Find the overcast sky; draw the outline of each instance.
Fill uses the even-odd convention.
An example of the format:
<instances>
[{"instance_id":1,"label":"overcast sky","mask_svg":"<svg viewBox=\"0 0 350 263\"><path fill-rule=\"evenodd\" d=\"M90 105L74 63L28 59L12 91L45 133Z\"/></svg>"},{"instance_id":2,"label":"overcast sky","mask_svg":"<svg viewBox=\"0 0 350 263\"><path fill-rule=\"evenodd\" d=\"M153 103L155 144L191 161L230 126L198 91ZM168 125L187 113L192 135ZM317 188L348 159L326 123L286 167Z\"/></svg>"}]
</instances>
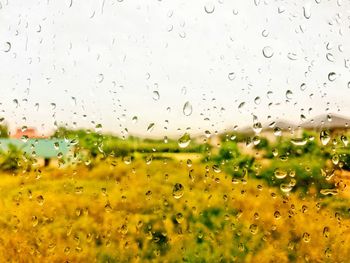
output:
<instances>
[{"instance_id":1,"label":"overcast sky","mask_svg":"<svg viewBox=\"0 0 350 263\"><path fill-rule=\"evenodd\" d=\"M60 126L92 128L101 123L103 131L126 134L126 129L131 134L151 136L182 134L187 128L192 133L212 132L233 129L234 125L251 125L255 114L263 124L279 118L299 123L301 113L307 118L331 112L350 116L349 96L350 92L350 0L279 1L265 0L216 1L134 0L45 0L39 1L1 0L0 17L0 114L13 129L24 125L37 127L42 132L52 131L56 124ZM183 109L186 102L192 106L192 112L188 106L184 114ZM153 122L155 127L148 133L146 128Z\"/></svg>"}]
</instances>

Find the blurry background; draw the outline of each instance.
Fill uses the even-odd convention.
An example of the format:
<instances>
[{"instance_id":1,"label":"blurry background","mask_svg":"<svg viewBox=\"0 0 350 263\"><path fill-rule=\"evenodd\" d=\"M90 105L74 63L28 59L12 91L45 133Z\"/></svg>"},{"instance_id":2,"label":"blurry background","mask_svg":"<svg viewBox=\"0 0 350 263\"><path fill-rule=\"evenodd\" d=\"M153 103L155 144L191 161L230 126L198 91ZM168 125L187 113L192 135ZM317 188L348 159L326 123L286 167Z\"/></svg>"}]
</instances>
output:
<instances>
[{"instance_id":1,"label":"blurry background","mask_svg":"<svg viewBox=\"0 0 350 263\"><path fill-rule=\"evenodd\" d=\"M259 1L155 1L104 0L24 1L1 1L0 8L0 92L0 114L12 130L23 125L34 126L42 133L50 133L58 126L93 128L100 123L103 131L126 135L129 133L142 136L181 135L187 127L192 134L203 134L206 129L211 132L229 130L235 126L253 125L253 114L263 123L286 119L297 124L320 114L333 113L350 114L350 107L346 100L349 94L350 40L350 1ZM147 126L155 124L151 132L147 132Z\"/></svg>"}]
</instances>

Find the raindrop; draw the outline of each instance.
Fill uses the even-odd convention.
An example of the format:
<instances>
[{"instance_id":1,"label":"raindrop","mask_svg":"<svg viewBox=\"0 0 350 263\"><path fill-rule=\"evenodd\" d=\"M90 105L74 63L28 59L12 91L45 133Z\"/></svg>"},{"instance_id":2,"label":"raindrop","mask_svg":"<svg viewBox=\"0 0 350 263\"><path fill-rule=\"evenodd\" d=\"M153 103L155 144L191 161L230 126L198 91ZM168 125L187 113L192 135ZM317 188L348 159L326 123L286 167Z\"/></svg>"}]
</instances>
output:
<instances>
[{"instance_id":1,"label":"raindrop","mask_svg":"<svg viewBox=\"0 0 350 263\"><path fill-rule=\"evenodd\" d=\"M154 129L155 123L150 123L147 128L147 132L150 132Z\"/></svg>"},{"instance_id":2,"label":"raindrop","mask_svg":"<svg viewBox=\"0 0 350 263\"><path fill-rule=\"evenodd\" d=\"M338 193L338 189L321 189L320 192L322 195L337 195Z\"/></svg>"},{"instance_id":3,"label":"raindrop","mask_svg":"<svg viewBox=\"0 0 350 263\"><path fill-rule=\"evenodd\" d=\"M3 50L5 52L9 52L11 49L11 43L9 42L5 42Z\"/></svg>"},{"instance_id":4,"label":"raindrop","mask_svg":"<svg viewBox=\"0 0 350 263\"><path fill-rule=\"evenodd\" d=\"M283 170L284 169L277 168L276 170L275 168L274 175L277 179L282 179L286 177L287 175L287 171Z\"/></svg>"},{"instance_id":5,"label":"raindrop","mask_svg":"<svg viewBox=\"0 0 350 263\"><path fill-rule=\"evenodd\" d=\"M113 211L111 210L113 210L109 201L108 200L104 207L106 212L109 213Z\"/></svg>"},{"instance_id":6,"label":"raindrop","mask_svg":"<svg viewBox=\"0 0 350 263\"><path fill-rule=\"evenodd\" d=\"M293 93L291 90L287 90L286 93L286 98L288 99L292 99Z\"/></svg>"},{"instance_id":7,"label":"raindrop","mask_svg":"<svg viewBox=\"0 0 350 263\"><path fill-rule=\"evenodd\" d=\"M186 161L188 167L191 167L192 165L192 160L191 159L187 159L187 163Z\"/></svg>"},{"instance_id":8,"label":"raindrop","mask_svg":"<svg viewBox=\"0 0 350 263\"><path fill-rule=\"evenodd\" d=\"M151 163L153 159L153 155L149 155L151 156L147 156L146 159L146 163L147 165L151 164Z\"/></svg>"},{"instance_id":9,"label":"raindrop","mask_svg":"<svg viewBox=\"0 0 350 263\"><path fill-rule=\"evenodd\" d=\"M281 215L279 211L275 211L274 214L274 218L276 219L280 219L281 217Z\"/></svg>"},{"instance_id":10,"label":"raindrop","mask_svg":"<svg viewBox=\"0 0 350 263\"><path fill-rule=\"evenodd\" d=\"M158 101L160 99L160 95L158 91L153 91L153 100Z\"/></svg>"},{"instance_id":11,"label":"raindrop","mask_svg":"<svg viewBox=\"0 0 350 263\"><path fill-rule=\"evenodd\" d=\"M42 206L44 203L44 197L41 195L40 194L37 198L37 200L38 204Z\"/></svg>"},{"instance_id":12,"label":"raindrop","mask_svg":"<svg viewBox=\"0 0 350 263\"><path fill-rule=\"evenodd\" d=\"M19 104L17 99L13 99L13 103L15 104L16 108L20 105Z\"/></svg>"},{"instance_id":13,"label":"raindrop","mask_svg":"<svg viewBox=\"0 0 350 263\"><path fill-rule=\"evenodd\" d=\"M251 224L249 228L250 232L254 235L258 232L258 226L255 224Z\"/></svg>"},{"instance_id":14,"label":"raindrop","mask_svg":"<svg viewBox=\"0 0 350 263\"><path fill-rule=\"evenodd\" d=\"M238 107L238 109L242 109L244 107L245 103L246 102L241 102Z\"/></svg>"},{"instance_id":15,"label":"raindrop","mask_svg":"<svg viewBox=\"0 0 350 263\"><path fill-rule=\"evenodd\" d=\"M97 132L98 133L102 131L102 124L96 124L95 128L95 132Z\"/></svg>"},{"instance_id":16,"label":"raindrop","mask_svg":"<svg viewBox=\"0 0 350 263\"><path fill-rule=\"evenodd\" d=\"M274 51L273 51L272 47L268 46L265 46L262 51L262 52L264 56L264 57L269 58L270 58L274 55Z\"/></svg>"},{"instance_id":17,"label":"raindrop","mask_svg":"<svg viewBox=\"0 0 350 263\"><path fill-rule=\"evenodd\" d=\"M348 139L345 135L341 135L341 140L343 143L346 148L349 142Z\"/></svg>"},{"instance_id":18,"label":"raindrop","mask_svg":"<svg viewBox=\"0 0 350 263\"><path fill-rule=\"evenodd\" d=\"M311 6L312 5L308 4L304 6L303 9L303 14L306 19L310 19L311 15Z\"/></svg>"},{"instance_id":19,"label":"raindrop","mask_svg":"<svg viewBox=\"0 0 350 263\"><path fill-rule=\"evenodd\" d=\"M132 119L132 121L135 125L137 123L138 119L138 117L137 116L133 116Z\"/></svg>"},{"instance_id":20,"label":"raindrop","mask_svg":"<svg viewBox=\"0 0 350 263\"><path fill-rule=\"evenodd\" d=\"M221 171L220 167L217 165L213 165L212 168L215 173L220 173Z\"/></svg>"},{"instance_id":21,"label":"raindrop","mask_svg":"<svg viewBox=\"0 0 350 263\"><path fill-rule=\"evenodd\" d=\"M264 37L268 37L269 33L269 31L265 29L265 30L262 31L262 36Z\"/></svg>"},{"instance_id":22,"label":"raindrop","mask_svg":"<svg viewBox=\"0 0 350 263\"><path fill-rule=\"evenodd\" d=\"M58 142L54 142L54 146L55 150L58 150L59 148L59 143Z\"/></svg>"},{"instance_id":23,"label":"raindrop","mask_svg":"<svg viewBox=\"0 0 350 263\"><path fill-rule=\"evenodd\" d=\"M321 142L323 145L327 145L331 138L329 132L326 130L322 130L320 133L320 138Z\"/></svg>"},{"instance_id":24,"label":"raindrop","mask_svg":"<svg viewBox=\"0 0 350 263\"><path fill-rule=\"evenodd\" d=\"M215 9L215 5L213 3L209 2L207 2L204 7L204 9L207 14L211 14L213 13Z\"/></svg>"},{"instance_id":25,"label":"raindrop","mask_svg":"<svg viewBox=\"0 0 350 263\"><path fill-rule=\"evenodd\" d=\"M330 72L328 75L328 80L330 81L334 81L336 78L336 73L334 72Z\"/></svg>"},{"instance_id":26,"label":"raindrop","mask_svg":"<svg viewBox=\"0 0 350 263\"><path fill-rule=\"evenodd\" d=\"M209 130L206 130L205 133L206 138L210 138L211 134Z\"/></svg>"},{"instance_id":27,"label":"raindrop","mask_svg":"<svg viewBox=\"0 0 350 263\"><path fill-rule=\"evenodd\" d=\"M131 164L132 160L131 156L127 156L123 157L123 159L124 163L128 165Z\"/></svg>"},{"instance_id":28,"label":"raindrop","mask_svg":"<svg viewBox=\"0 0 350 263\"><path fill-rule=\"evenodd\" d=\"M289 52L287 55L288 59L293 60L291 61L297 60L297 54L295 53Z\"/></svg>"},{"instance_id":29,"label":"raindrop","mask_svg":"<svg viewBox=\"0 0 350 263\"><path fill-rule=\"evenodd\" d=\"M176 216L176 221L180 224L183 222L184 218L182 214L183 213L177 213Z\"/></svg>"},{"instance_id":30,"label":"raindrop","mask_svg":"<svg viewBox=\"0 0 350 263\"><path fill-rule=\"evenodd\" d=\"M49 104L51 105L53 111L54 110L56 109L56 104L54 103Z\"/></svg>"},{"instance_id":31,"label":"raindrop","mask_svg":"<svg viewBox=\"0 0 350 263\"><path fill-rule=\"evenodd\" d=\"M255 104L258 105L261 103L261 98L259 96L255 98L254 101Z\"/></svg>"},{"instance_id":32,"label":"raindrop","mask_svg":"<svg viewBox=\"0 0 350 263\"><path fill-rule=\"evenodd\" d=\"M303 82L300 86L300 90L303 91L307 88L306 84L304 83Z\"/></svg>"},{"instance_id":33,"label":"raindrop","mask_svg":"<svg viewBox=\"0 0 350 263\"><path fill-rule=\"evenodd\" d=\"M303 234L303 241L307 243L310 242L311 238L310 234L306 232L304 233Z\"/></svg>"},{"instance_id":34,"label":"raindrop","mask_svg":"<svg viewBox=\"0 0 350 263\"><path fill-rule=\"evenodd\" d=\"M98 74L97 78L97 82L100 83L102 83L104 79L104 75L101 73L99 74Z\"/></svg>"},{"instance_id":35,"label":"raindrop","mask_svg":"<svg viewBox=\"0 0 350 263\"><path fill-rule=\"evenodd\" d=\"M290 184L286 183L282 183L280 186L281 191L285 193L286 193L290 192L293 188L294 187Z\"/></svg>"},{"instance_id":36,"label":"raindrop","mask_svg":"<svg viewBox=\"0 0 350 263\"><path fill-rule=\"evenodd\" d=\"M190 102L187 101L184 105L183 108L183 114L186 116L190 116L192 113L192 104L191 106Z\"/></svg>"},{"instance_id":37,"label":"raindrop","mask_svg":"<svg viewBox=\"0 0 350 263\"><path fill-rule=\"evenodd\" d=\"M185 148L189 145L191 141L190 134L188 133L184 133L178 140L178 144L180 148Z\"/></svg>"},{"instance_id":38,"label":"raindrop","mask_svg":"<svg viewBox=\"0 0 350 263\"><path fill-rule=\"evenodd\" d=\"M253 129L256 134L259 134L262 130L262 126L261 122L257 122L253 124Z\"/></svg>"},{"instance_id":39,"label":"raindrop","mask_svg":"<svg viewBox=\"0 0 350 263\"><path fill-rule=\"evenodd\" d=\"M324 227L323 232L323 236L326 238L328 238L330 234L330 230L329 227Z\"/></svg>"},{"instance_id":40,"label":"raindrop","mask_svg":"<svg viewBox=\"0 0 350 263\"><path fill-rule=\"evenodd\" d=\"M228 75L228 79L231 81L233 81L236 77L235 73L234 72L230 72Z\"/></svg>"},{"instance_id":41,"label":"raindrop","mask_svg":"<svg viewBox=\"0 0 350 263\"><path fill-rule=\"evenodd\" d=\"M293 138L295 139L291 139L291 143L294 145L298 146L302 146L306 145L307 141L307 139L305 138Z\"/></svg>"},{"instance_id":42,"label":"raindrop","mask_svg":"<svg viewBox=\"0 0 350 263\"><path fill-rule=\"evenodd\" d=\"M331 62L334 62L334 58L333 54L329 53L326 54L326 59Z\"/></svg>"},{"instance_id":43,"label":"raindrop","mask_svg":"<svg viewBox=\"0 0 350 263\"><path fill-rule=\"evenodd\" d=\"M277 127L275 127L273 131L274 135L277 136L281 136L282 135L282 131L281 128Z\"/></svg>"},{"instance_id":44,"label":"raindrop","mask_svg":"<svg viewBox=\"0 0 350 263\"><path fill-rule=\"evenodd\" d=\"M184 85L181 89L181 93L182 95L186 95L187 91L187 89Z\"/></svg>"},{"instance_id":45,"label":"raindrop","mask_svg":"<svg viewBox=\"0 0 350 263\"><path fill-rule=\"evenodd\" d=\"M173 188L173 189L172 193L174 198L176 199L180 199L183 196L184 192L184 188L182 184L178 183L176 183Z\"/></svg>"}]
</instances>

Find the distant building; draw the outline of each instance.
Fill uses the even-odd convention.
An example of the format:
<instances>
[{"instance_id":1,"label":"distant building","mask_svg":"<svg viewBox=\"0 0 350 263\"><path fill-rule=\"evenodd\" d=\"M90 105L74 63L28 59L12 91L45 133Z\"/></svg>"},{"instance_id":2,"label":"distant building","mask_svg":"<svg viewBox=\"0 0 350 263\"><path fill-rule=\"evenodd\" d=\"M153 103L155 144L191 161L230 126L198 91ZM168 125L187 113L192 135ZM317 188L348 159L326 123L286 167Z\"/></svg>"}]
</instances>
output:
<instances>
[{"instance_id":1,"label":"distant building","mask_svg":"<svg viewBox=\"0 0 350 263\"><path fill-rule=\"evenodd\" d=\"M54 139L46 138L42 136L38 135L37 130L34 128L21 129L19 127L14 134L9 138L0 138L0 152L7 154L6 153L11 150L10 145L14 146L25 154L37 159L38 163L45 166L49 165L51 163L57 162L58 158L63 158L68 155L72 151L73 147L68 141L61 139Z\"/></svg>"},{"instance_id":2,"label":"distant building","mask_svg":"<svg viewBox=\"0 0 350 263\"><path fill-rule=\"evenodd\" d=\"M40 136L35 128L28 128L24 129L20 128L18 128L17 127L16 132L10 137L20 139L24 137L31 138L43 138L43 136Z\"/></svg>"}]
</instances>

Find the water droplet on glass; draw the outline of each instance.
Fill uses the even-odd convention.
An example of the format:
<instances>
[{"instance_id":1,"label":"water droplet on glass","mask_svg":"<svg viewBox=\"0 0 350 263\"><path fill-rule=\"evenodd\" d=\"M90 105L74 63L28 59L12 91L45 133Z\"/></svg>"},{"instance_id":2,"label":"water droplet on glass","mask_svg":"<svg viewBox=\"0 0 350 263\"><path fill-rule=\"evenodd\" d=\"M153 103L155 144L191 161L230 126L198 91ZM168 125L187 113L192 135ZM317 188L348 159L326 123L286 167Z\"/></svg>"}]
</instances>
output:
<instances>
[{"instance_id":1,"label":"water droplet on glass","mask_svg":"<svg viewBox=\"0 0 350 263\"><path fill-rule=\"evenodd\" d=\"M158 91L153 91L153 100L158 101L160 99L160 95Z\"/></svg>"},{"instance_id":2,"label":"water droplet on glass","mask_svg":"<svg viewBox=\"0 0 350 263\"><path fill-rule=\"evenodd\" d=\"M262 130L262 124L259 122L257 122L253 124L253 129L256 134L259 134Z\"/></svg>"},{"instance_id":3,"label":"water droplet on glass","mask_svg":"<svg viewBox=\"0 0 350 263\"><path fill-rule=\"evenodd\" d=\"M178 140L178 144L180 148L185 148L189 145L191 141L190 134L188 133L184 133Z\"/></svg>"},{"instance_id":4,"label":"water droplet on glass","mask_svg":"<svg viewBox=\"0 0 350 263\"><path fill-rule=\"evenodd\" d=\"M255 97L254 102L257 106L258 105L261 103L261 99L258 95L258 97Z\"/></svg>"},{"instance_id":5,"label":"water droplet on glass","mask_svg":"<svg viewBox=\"0 0 350 263\"><path fill-rule=\"evenodd\" d=\"M293 93L291 90L287 90L286 93L286 98L288 99L292 99Z\"/></svg>"},{"instance_id":6,"label":"water droplet on glass","mask_svg":"<svg viewBox=\"0 0 350 263\"><path fill-rule=\"evenodd\" d=\"M58 142L54 142L54 146L55 150L58 150L59 148L59 143Z\"/></svg>"},{"instance_id":7,"label":"water droplet on glass","mask_svg":"<svg viewBox=\"0 0 350 263\"><path fill-rule=\"evenodd\" d=\"M11 43L9 42L5 42L3 49L4 52L9 52L11 49Z\"/></svg>"},{"instance_id":8,"label":"water droplet on glass","mask_svg":"<svg viewBox=\"0 0 350 263\"><path fill-rule=\"evenodd\" d=\"M254 235L258 232L258 226L255 224L251 224L249 228L250 232Z\"/></svg>"},{"instance_id":9,"label":"water droplet on glass","mask_svg":"<svg viewBox=\"0 0 350 263\"><path fill-rule=\"evenodd\" d=\"M97 82L100 83L102 83L104 79L104 75L101 73L99 74L98 74L97 78Z\"/></svg>"},{"instance_id":10,"label":"water droplet on glass","mask_svg":"<svg viewBox=\"0 0 350 263\"><path fill-rule=\"evenodd\" d=\"M211 134L209 130L206 130L205 133L206 138L210 138Z\"/></svg>"},{"instance_id":11,"label":"water droplet on glass","mask_svg":"<svg viewBox=\"0 0 350 263\"><path fill-rule=\"evenodd\" d=\"M264 37L268 37L269 33L269 31L265 29L265 30L262 31L262 36Z\"/></svg>"},{"instance_id":12,"label":"water droplet on glass","mask_svg":"<svg viewBox=\"0 0 350 263\"><path fill-rule=\"evenodd\" d=\"M19 103L17 99L13 99L13 103L15 104L16 108L18 107Z\"/></svg>"},{"instance_id":13,"label":"water droplet on glass","mask_svg":"<svg viewBox=\"0 0 350 263\"><path fill-rule=\"evenodd\" d=\"M277 127L275 127L273 131L274 135L277 136L281 136L282 135L282 131L281 128Z\"/></svg>"},{"instance_id":14,"label":"water droplet on glass","mask_svg":"<svg viewBox=\"0 0 350 263\"><path fill-rule=\"evenodd\" d=\"M293 186L291 184L287 183L282 183L281 185L280 183L280 188L282 192L287 193L289 193L293 188Z\"/></svg>"},{"instance_id":15,"label":"water droplet on glass","mask_svg":"<svg viewBox=\"0 0 350 263\"><path fill-rule=\"evenodd\" d=\"M245 103L246 102L242 102L238 105L238 109L242 109L244 107Z\"/></svg>"},{"instance_id":16,"label":"water droplet on glass","mask_svg":"<svg viewBox=\"0 0 350 263\"><path fill-rule=\"evenodd\" d=\"M303 82L300 86L300 90L303 91L307 88L306 84L304 83Z\"/></svg>"},{"instance_id":17,"label":"water droplet on glass","mask_svg":"<svg viewBox=\"0 0 350 263\"><path fill-rule=\"evenodd\" d=\"M184 218L182 214L183 213L177 213L176 216L176 221L180 224L183 222Z\"/></svg>"},{"instance_id":18,"label":"water droplet on glass","mask_svg":"<svg viewBox=\"0 0 350 263\"><path fill-rule=\"evenodd\" d=\"M146 157L146 163L147 165L151 164L151 163L153 159L153 155L150 155Z\"/></svg>"},{"instance_id":19,"label":"water droplet on glass","mask_svg":"<svg viewBox=\"0 0 350 263\"><path fill-rule=\"evenodd\" d=\"M274 174L274 176L278 179L282 179L286 177L288 173L286 173L288 172L282 169L279 168L275 169Z\"/></svg>"},{"instance_id":20,"label":"water droplet on glass","mask_svg":"<svg viewBox=\"0 0 350 263\"><path fill-rule=\"evenodd\" d=\"M304 6L303 9L303 14L306 19L310 19L311 15L311 6L312 5L308 4Z\"/></svg>"},{"instance_id":21,"label":"water droplet on glass","mask_svg":"<svg viewBox=\"0 0 350 263\"><path fill-rule=\"evenodd\" d=\"M211 2L207 2L204 7L204 9L207 14L211 14L213 13L215 9L215 5Z\"/></svg>"},{"instance_id":22,"label":"water droplet on glass","mask_svg":"<svg viewBox=\"0 0 350 263\"><path fill-rule=\"evenodd\" d=\"M328 75L328 80L330 81L334 81L336 78L336 73L334 72L330 72Z\"/></svg>"},{"instance_id":23,"label":"water droplet on glass","mask_svg":"<svg viewBox=\"0 0 350 263\"><path fill-rule=\"evenodd\" d=\"M186 163L188 167L191 167L192 165L192 160L191 159L187 159L187 162Z\"/></svg>"},{"instance_id":24,"label":"water droplet on glass","mask_svg":"<svg viewBox=\"0 0 350 263\"><path fill-rule=\"evenodd\" d=\"M102 124L96 124L95 128L95 132L97 132L98 133L102 131Z\"/></svg>"},{"instance_id":25,"label":"water droplet on glass","mask_svg":"<svg viewBox=\"0 0 350 263\"><path fill-rule=\"evenodd\" d=\"M311 238L310 234L306 232L304 232L302 237L304 242L308 243L309 241L310 243Z\"/></svg>"},{"instance_id":26,"label":"water droplet on glass","mask_svg":"<svg viewBox=\"0 0 350 263\"><path fill-rule=\"evenodd\" d=\"M221 171L220 167L217 165L213 165L212 168L215 173L220 173Z\"/></svg>"},{"instance_id":27,"label":"water droplet on glass","mask_svg":"<svg viewBox=\"0 0 350 263\"><path fill-rule=\"evenodd\" d=\"M327 145L331 138L329 132L326 130L322 130L320 133L320 138L321 142L323 145Z\"/></svg>"},{"instance_id":28,"label":"water droplet on glass","mask_svg":"<svg viewBox=\"0 0 350 263\"><path fill-rule=\"evenodd\" d=\"M183 114L186 116L190 116L192 113L192 104L191 106L190 102L187 101L184 105L183 108Z\"/></svg>"},{"instance_id":29,"label":"water droplet on glass","mask_svg":"<svg viewBox=\"0 0 350 263\"><path fill-rule=\"evenodd\" d=\"M338 189L334 189L336 188L332 189L321 189L320 192L322 195L337 195L338 193Z\"/></svg>"},{"instance_id":30,"label":"water droplet on glass","mask_svg":"<svg viewBox=\"0 0 350 263\"><path fill-rule=\"evenodd\" d=\"M293 138L292 140L291 138L291 143L294 145L298 146L302 146L306 145L306 144L308 140L305 138Z\"/></svg>"},{"instance_id":31,"label":"water droplet on glass","mask_svg":"<svg viewBox=\"0 0 350 263\"><path fill-rule=\"evenodd\" d=\"M112 210L113 210L109 201L108 200L104 207L105 211L108 213L112 212Z\"/></svg>"},{"instance_id":32,"label":"water droplet on glass","mask_svg":"<svg viewBox=\"0 0 350 263\"><path fill-rule=\"evenodd\" d=\"M231 81L233 81L236 77L235 73L234 72L230 72L228 75L228 79Z\"/></svg>"},{"instance_id":33,"label":"water droplet on glass","mask_svg":"<svg viewBox=\"0 0 350 263\"><path fill-rule=\"evenodd\" d=\"M274 54L274 52L272 48L273 47L267 46L263 48L262 52L264 56L264 57L269 58L271 58Z\"/></svg>"},{"instance_id":34,"label":"water droplet on glass","mask_svg":"<svg viewBox=\"0 0 350 263\"><path fill-rule=\"evenodd\" d=\"M341 140L343 143L346 148L349 142L348 139L345 135L341 135Z\"/></svg>"},{"instance_id":35,"label":"water droplet on glass","mask_svg":"<svg viewBox=\"0 0 350 263\"><path fill-rule=\"evenodd\" d=\"M150 132L154 129L155 123L150 123L147 128L147 132Z\"/></svg>"},{"instance_id":36,"label":"water droplet on glass","mask_svg":"<svg viewBox=\"0 0 350 263\"><path fill-rule=\"evenodd\" d=\"M183 188L182 184L178 183L176 183L173 188L173 189L172 193L174 198L176 199L180 199L183 196L184 192L184 186Z\"/></svg>"},{"instance_id":37,"label":"water droplet on glass","mask_svg":"<svg viewBox=\"0 0 350 263\"><path fill-rule=\"evenodd\" d=\"M292 60L293 61L297 60L297 58L298 58L296 53L289 52L287 55L288 59Z\"/></svg>"},{"instance_id":38,"label":"water droplet on glass","mask_svg":"<svg viewBox=\"0 0 350 263\"><path fill-rule=\"evenodd\" d=\"M128 165L131 164L132 160L131 156L124 156L123 159L124 163Z\"/></svg>"},{"instance_id":39,"label":"water droplet on glass","mask_svg":"<svg viewBox=\"0 0 350 263\"><path fill-rule=\"evenodd\" d=\"M44 197L41 195L40 194L37 198L37 200L38 204L42 206L44 203Z\"/></svg>"},{"instance_id":40,"label":"water droplet on glass","mask_svg":"<svg viewBox=\"0 0 350 263\"><path fill-rule=\"evenodd\" d=\"M132 119L132 121L135 125L137 123L138 119L138 117L137 116L133 116Z\"/></svg>"},{"instance_id":41,"label":"water droplet on glass","mask_svg":"<svg viewBox=\"0 0 350 263\"><path fill-rule=\"evenodd\" d=\"M326 59L331 62L335 62L333 61L335 60L333 54L329 53L326 54Z\"/></svg>"}]
</instances>

